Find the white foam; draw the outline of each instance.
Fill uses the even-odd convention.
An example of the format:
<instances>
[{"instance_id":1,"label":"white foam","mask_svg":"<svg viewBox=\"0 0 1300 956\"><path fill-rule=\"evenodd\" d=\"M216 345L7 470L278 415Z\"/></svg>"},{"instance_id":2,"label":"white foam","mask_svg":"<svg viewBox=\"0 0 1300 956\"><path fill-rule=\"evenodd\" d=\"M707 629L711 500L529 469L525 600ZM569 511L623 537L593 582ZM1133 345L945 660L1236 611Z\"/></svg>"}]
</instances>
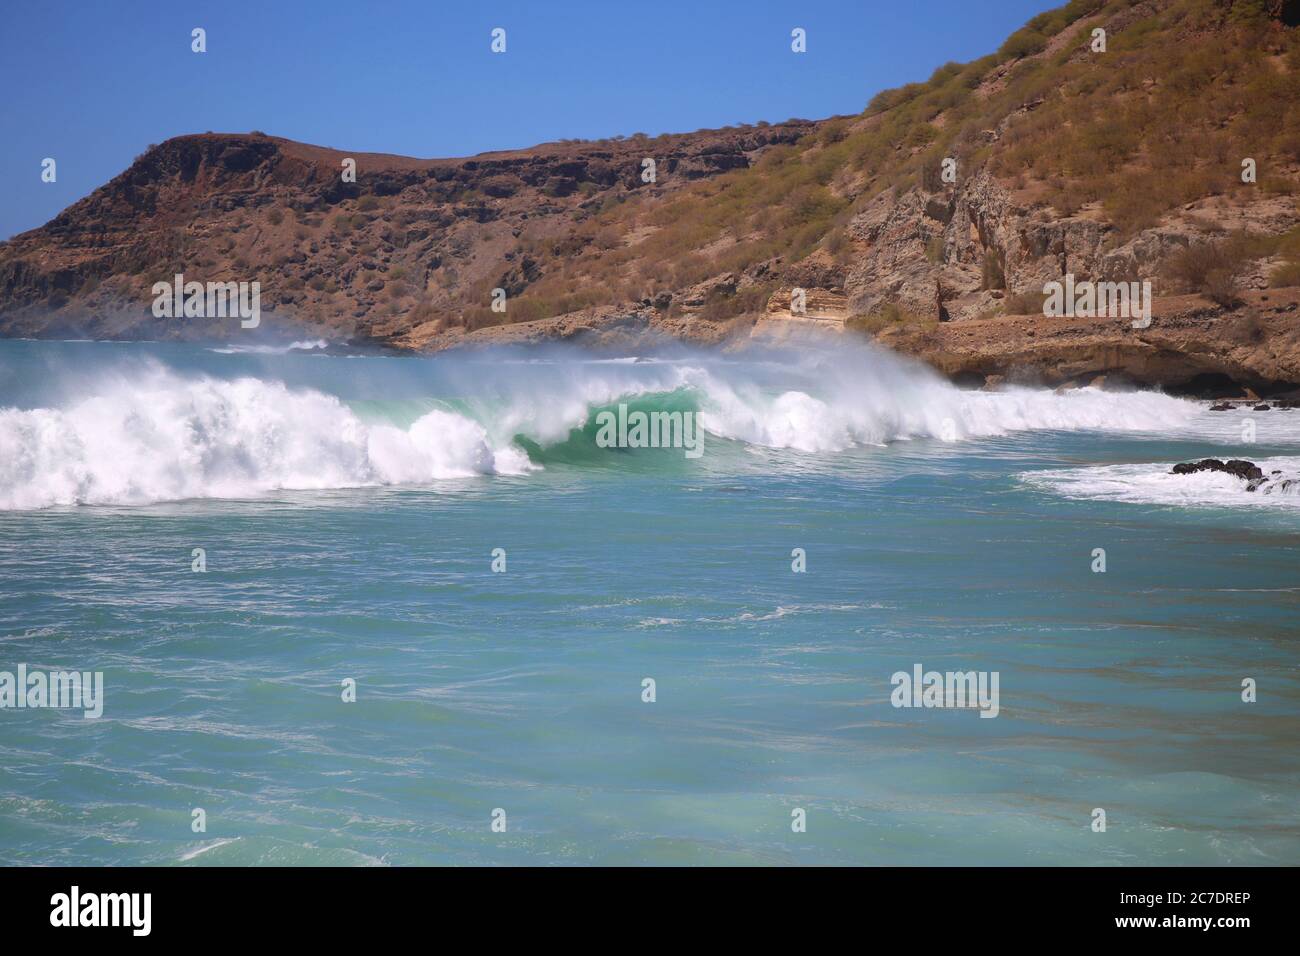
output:
<instances>
[{"instance_id":1,"label":"white foam","mask_svg":"<svg viewBox=\"0 0 1300 956\"><path fill-rule=\"evenodd\" d=\"M201 855L210 851L239 841L242 838L237 837L233 838L228 838L218 839L206 844L202 844L194 849L186 851L180 855L178 859L182 862L186 862L194 859Z\"/></svg>"},{"instance_id":2,"label":"white foam","mask_svg":"<svg viewBox=\"0 0 1300 956\"><path fill-rule=\"evenodd\" d=\"M324 339L294 341L286 345L259 345L227 346L209 349L218 354L239 354L268 355L283 354L295 351L312 351L328 349L330 343Z\"/></svg>"},{"instance_id":3,"label":"white foam","mask_svg":"<svg viewBox=\"0 0 1300 956\"><path fill-rule=\"evenodd\" d=\"M519 473L527 468L526 456L515 448L491 446L482 425L448 412L433 410L406 429L365 423L336 397L251 378L226 381L204 377L185 378L160 368L142 379L120 381L65 408L0 409L0 509L30 509L62 504L132 504L203 497L246 498L281 489L324 489L376 484L413 483L483 474Z\"/></svg>"},{"instance_id":4,"label":"white foam","mask_svg":"<svg viewBox=\"0 0 1300 956\"><path fill-rule=\"evenodd\" d=\"M1202 412L1194 403L1151 392L1111 393L1087 387L1058 394L1049 390L1013 389L995 393L962 391L919 370L908 376L893 374L874 376L869 374L859 379L829 375L822 383L820 396L794 389L767 398L758 389L712 379L703 383L702 421L710 433L751 443L810 452L840 451L854 444L882 444L903 439L932 438L954 441L992 437L1023 431L1060 430L1093 430L1117 432L1165 432L1186 426Z\"/></svg>"},{"instance_id":5,"label":"white foam","mask_svg":"<svg viewBox=\"0 0 1300 956\"><path fill-rule=\"evenodd\" d=\"M1112 393L1088 387L1060 393L1043 389L1015 388L993 393L959 390L925 367L864 345L840 341L831 348L806 348L773 356L766 352L727 359L694 353L674 361L626 363L558 358L531 359L533 376L507 376L495 395L499 400L476 415L499 441L522 433L543 444L560 441L586 422L593 409L619 400L689 389L697 402L702 426L712 435L750 444L813 453L835 452L857 445L879 445L904 439L931 438L960 441L1038 430L1088 430L1165 433L1185 428L1204 413L1199 404L1153 392Z\"/></svg>"},{"instance_id":6,"label":"white foam","mask_svg":"<svg viewBox=\"0 0 1300 956\"><path fill-rule=\"evenodd\" d=\"M1187 426L1203 412L1198 404L1153 393L1114 394L1086 388L1061 394L1023 388L997 393L959 391L926 368L872 348L838 340L832 346L734 356L689 352L648 362L596 360L570 349L543 350L507 365L511 354L383 361L337 380L362 383L377 405L389 397L445 399L409 426L363 417L335 396L320 390L290 387L272 378L225 379L173 369L154 361L67 371L58 385L67 398L51 407L0 409L0 509L24 509L66 504L133 504L204 497L245 498L280 490L422 483L481 475L520 475L536 469L514 440L521 435L543 446L564 441L601 407L626 399L675 393L674 407L693 401L709 434L749 444L816 454L912 438L971 439L1042 429L1170 432ZM316 364L319 381L332 382L338 370L327 357Z\"/></svg>"},{"instance_id":7,"label":"white foam","mask_svg":"<svg viewBox=\"0 0 1300 956\"><path fill-rule=\"evenodd\" d=\"M1247 482L1230 474L1206 471L1183 475L1171 474L1172 464L1167 462L1097 466L1026 473L1020 476L1027 484L1068 498L1185 507L1300 507L1300 482L1283 489L1280 481L1300 476L1300 457L1253 458L1266 476L1276 469L1283 473L1253 492L1247 492Z\"/></svg>"}]
</instances>

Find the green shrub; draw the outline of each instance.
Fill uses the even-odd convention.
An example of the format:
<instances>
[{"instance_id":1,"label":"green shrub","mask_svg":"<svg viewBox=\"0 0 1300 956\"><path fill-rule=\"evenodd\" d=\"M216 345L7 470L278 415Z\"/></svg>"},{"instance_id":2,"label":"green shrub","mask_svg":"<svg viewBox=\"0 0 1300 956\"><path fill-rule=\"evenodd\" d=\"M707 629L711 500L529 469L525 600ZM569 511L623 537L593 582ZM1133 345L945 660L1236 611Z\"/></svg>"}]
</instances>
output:
<instances>
[{"instance_id":1,"label":"green shrub","mask_svg":"<svg viewBox=\"0 0 1300 956\"><path fill-rule=\"evenodd\" d=\"M1047 46L1047 37L1032 28L1026 27L1012 34L999 50L999 55L1006 58L1021 58L1041 52Z\"/></svg>"}]
</instances>

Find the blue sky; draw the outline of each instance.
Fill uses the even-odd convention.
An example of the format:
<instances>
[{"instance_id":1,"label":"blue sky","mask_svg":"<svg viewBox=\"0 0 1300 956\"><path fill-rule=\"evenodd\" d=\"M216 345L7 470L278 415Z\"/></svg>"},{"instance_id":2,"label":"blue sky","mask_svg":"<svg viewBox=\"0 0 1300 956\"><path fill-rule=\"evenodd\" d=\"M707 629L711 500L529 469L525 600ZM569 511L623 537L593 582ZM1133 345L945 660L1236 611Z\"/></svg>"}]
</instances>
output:
<instances>
[{"instance_id":1,"label":"blue sky","mask_svg":"<svg viewBox=\"0 0 1300 956\"><path fill-rule=\"evenodd\" d=\"M147 146L186 132L254 130L333 147L428 157L465 155L565 138L682 131L756 121L856 113L878 90L925 78L945 60L969 61L990 52L1032 15L1060 4L1046 0L827 0L723 2L543 0L520 2L425 0L150 2L139 0L9 2L0 16L0 75L4 82L0 168L0 238L38 226L121 171ZM489 49L492 28L507 30L507 53L495 56ZM807 30L808 53L790 52L792 28ZM191 53L191 29L207 30L208 53ZM41 160L57 159L58 182L41 182Z\"/></svg>"}]
</instances>

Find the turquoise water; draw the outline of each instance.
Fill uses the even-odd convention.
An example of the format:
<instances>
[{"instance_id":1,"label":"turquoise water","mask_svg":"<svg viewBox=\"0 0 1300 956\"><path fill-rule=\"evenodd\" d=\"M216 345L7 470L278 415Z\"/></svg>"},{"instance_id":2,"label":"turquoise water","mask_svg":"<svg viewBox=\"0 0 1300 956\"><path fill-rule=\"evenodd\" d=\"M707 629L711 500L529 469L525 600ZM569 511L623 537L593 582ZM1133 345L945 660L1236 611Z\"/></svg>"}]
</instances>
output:
<instances>
[{"instance_id":1,"label":"turquoise water","mask_svg":"<svg viewBox=\"0 0 1300 956\"><path fill-rule=\"evenodd\" d=\"M132 344L0 342L0 666L103 671L106 702L99 720L60 710L0 710L0 862L58 864L1295 864L1300 861L1300 684L1296 661L1300 597L1300 497L1244 494L1227 476L1166 477L1170 463L1217 453L1289 466L1300 453L1300 412L1260 414L1254 443L1243 443L1239 419L1163 395L964 393L865 347L606 361L567 351L427 359ZM688 461L680 450L597 448L592 413L629 397L641 407L698 409L708 431L704 457ZM1001 713L891 707L891 674L913 669L998 671ZM1258 702L1240 700L1245 677L1258 681ZM206 810L207 832L191 832L192 809ZM1107 572L1092 573L1093 548L1106 549ZM206 549L207 572L191 571L193 548ZM807 572L792 572L793 548L806 549ZM807 832L791 832L793 809L806 810ZM1106 833L1089 829L1096 807L1107 812ZM642 679L654 678L656 701L642 702ZM357 681L357 701L341 700L344 679ZM506 572L492 572L495 548L506 550ZM506 811L506 832L491 830L495 808Z\"/></svg>"}]
</instances>

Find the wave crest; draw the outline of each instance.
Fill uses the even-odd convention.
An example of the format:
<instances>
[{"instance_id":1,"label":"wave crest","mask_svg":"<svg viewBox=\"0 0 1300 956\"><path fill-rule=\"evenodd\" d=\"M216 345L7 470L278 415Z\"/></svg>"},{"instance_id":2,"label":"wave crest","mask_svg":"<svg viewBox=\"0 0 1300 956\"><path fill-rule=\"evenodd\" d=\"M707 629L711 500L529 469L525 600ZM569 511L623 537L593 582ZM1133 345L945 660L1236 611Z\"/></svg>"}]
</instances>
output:
<instances>
[{"instance_id":1,"label":"wave crest","mask_svg":"<svg viewBox=\"0 0 1300 956\"><path fill-rule=\"evenodd\" d=\"M64 504L133 504L192 498L246 498L280 490L423 483L482 475L521 475L554 461L585 467L599 451L604 465L619 467L634 459L597 449L591 432L596 412L624 400L650 410L696 411L714 449L723 441L817 454L920 437L956 442L1042 428L1161 432L1181 427L1201 413L1197 404L1153 393L1113 394L1085 388L1061 394L1026 388L994 393L961 391L919 365L845 341L830 348L747 353L739 356L692 353L611 362L564 350L420 359L336 359L287 364L282 356L211 356L201 370L180 371L153 359L58 370L59 400L42 391L41 407L0 409L0 509L29 509ZM222 378L232 363L254 364L254 373ZM276 373L298 377L290 387Z\"/></svg>"},{"instance_id":2,"label":"wave crest","mask_svg":"<svg viewBox=\"0 0 1300 956\"><path fill-rule=\"evenodd\" d=\"M144 381L125 384L64 409L0 410L0 509L30 509L62 504L133 504L191 498L245 498L280 489L320 489L415 482L527 470L526 458L515 449L493 447L482 425L449 412L432 410L406 429L365 423L337 398L312 390L291 390L282 383L248 378L225 381L204 377L186 380L161 370Z\"/></svg>"}]
</instances>

